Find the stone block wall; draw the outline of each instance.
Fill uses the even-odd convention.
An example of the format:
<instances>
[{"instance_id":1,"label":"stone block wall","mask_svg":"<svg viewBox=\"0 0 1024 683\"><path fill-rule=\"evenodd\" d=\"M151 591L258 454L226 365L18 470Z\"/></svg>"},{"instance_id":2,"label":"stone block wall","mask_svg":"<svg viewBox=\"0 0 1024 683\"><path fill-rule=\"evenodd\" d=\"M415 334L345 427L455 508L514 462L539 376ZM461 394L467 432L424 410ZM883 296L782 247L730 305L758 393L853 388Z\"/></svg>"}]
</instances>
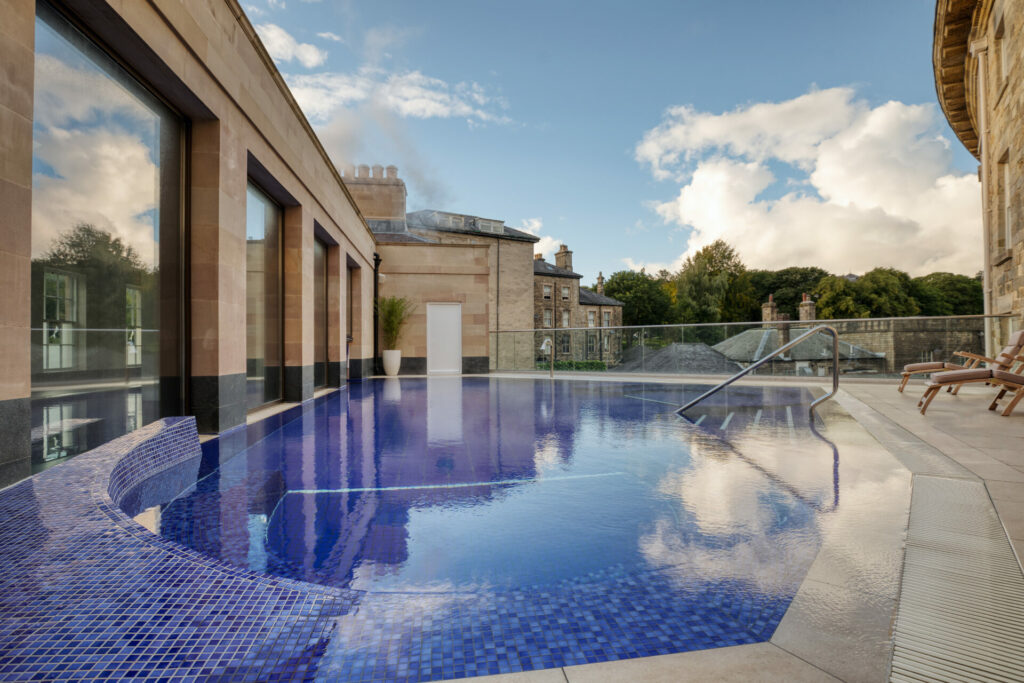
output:
<instances>
[{"instance_id":1,"label":"stone block wall","mask_svg":"<svg viewBox=\"0 0 1024 683\"><path fill-rule=\"evenodd\" d=\"M401 374L425 374L427 367L427 303L460 303L462 307L462 346L463 368L476 372L486 372L489 366L489 312L487 283L490 275L488 264L488 247L483 245L439 245L408 243L383 244L379 245L382 279L379 296L400 296L409 299L414 305L413 313L399 340L399 347L402 352Z\"/></svg>"}]
</instances>

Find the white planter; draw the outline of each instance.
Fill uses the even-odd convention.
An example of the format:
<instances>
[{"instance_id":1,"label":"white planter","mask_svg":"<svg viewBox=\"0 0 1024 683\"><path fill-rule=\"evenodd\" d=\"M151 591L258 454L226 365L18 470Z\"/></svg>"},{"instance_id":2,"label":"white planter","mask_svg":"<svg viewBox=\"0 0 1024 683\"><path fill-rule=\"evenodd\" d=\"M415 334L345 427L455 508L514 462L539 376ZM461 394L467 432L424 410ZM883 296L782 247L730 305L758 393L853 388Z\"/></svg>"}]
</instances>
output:
<instances>
[{"instance_id":1,"label":"white planter","mask_svg":"<svg viewBox=\"0 0 1024 683\"><path fill-rule=\"evenodd\" d=\"M401 350L385 350L382 352L383 358L383 365L386 376L395 376L398 374L401 363Z\"/></svg>"}]
</instances>

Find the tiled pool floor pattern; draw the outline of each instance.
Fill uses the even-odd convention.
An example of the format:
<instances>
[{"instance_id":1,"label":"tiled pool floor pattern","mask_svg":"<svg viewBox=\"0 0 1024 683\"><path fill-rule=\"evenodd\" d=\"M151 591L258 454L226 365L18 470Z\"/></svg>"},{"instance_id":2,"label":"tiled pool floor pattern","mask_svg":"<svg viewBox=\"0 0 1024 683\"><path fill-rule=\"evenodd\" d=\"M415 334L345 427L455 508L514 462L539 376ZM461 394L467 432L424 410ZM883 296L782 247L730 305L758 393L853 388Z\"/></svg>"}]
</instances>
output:
<instances>
[{"instance_id":1,"label":"tiled pool floor pattern","mask_svg":"<svg viewBox=\"0 0 1024 683\"><path fill-rule=\"evenodd\" d=\"M321 587L237 568L151 534L111 506L104 489L113 463L100 454L88 454L0 492L0 680L115 678L258 680L341 679L357 681L428 680L571 665L762 641L771 636L792 595L766 597L738 586L704 584L686 593L668 571L617 573L615 568L558 590L498 591L484 595L452 593L373 593ZM387 626L398 622L410 627L396 633ZM667 593L678 598L666 605Z\"/></svg>"}]
</instances>

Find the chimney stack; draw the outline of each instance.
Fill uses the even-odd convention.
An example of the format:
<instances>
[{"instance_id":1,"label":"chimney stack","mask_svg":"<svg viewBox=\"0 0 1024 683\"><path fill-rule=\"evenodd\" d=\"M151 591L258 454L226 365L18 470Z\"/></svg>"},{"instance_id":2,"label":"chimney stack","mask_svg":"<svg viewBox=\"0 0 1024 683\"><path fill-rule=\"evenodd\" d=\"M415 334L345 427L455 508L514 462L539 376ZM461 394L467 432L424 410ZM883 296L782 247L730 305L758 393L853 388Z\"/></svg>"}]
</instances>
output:
<instances>
[{"instance_id":1,"label":"chimney stack","mask_svg":"<svg viewBox=\"0 0 1024 683\"><path fill-rule=\"evenodd\" d=\"M798 307L799 311L799 321L811 321L816 320L816 304L806 293L802 293L802 300Z\"/></svg>"},{"instance_id":2,"label":"chimney stack","mask_svg":"<svg viewBox=\"0 0 1024 683\"><path fill-rule=\"evenodd\" d=\"M358 176L356 177L363 178L370 178L370 168L367 164L363 164L358 166Z\"/></svg>"},{"instance_id":3,"label":"chimney stack","mask_svg":"<svg viewBox=\"0 0 1024 683\"><path fill-rule=\"evenodd\" d=\"M373 178L378 179L384 179L384 170L383 166L379 164L375 164L372 168L372 172Z\"/></svg>"},{"instance_id":4,"label":"chimney stack","mask_svg":"<svg viewBox=\"0 0 1024 683\"><path fill-rule=\"evenodd\" d=\"M604 282L605 280L601 271L596 280L596 293L602 295L604 294Z\"/></svg>"},{"instance_id":5,"label":"chimney stack","mask_svg":"<svg viewBox=\"0 0 1024 683\"><path fill-rule=\"evenodd\" d=\"M534 260L537 261L544 261L543 254L539 253L535 253L534 256Z\"/></svg>"},{"instance_id":6,"label":"chimney stack","mask_svg":"<svg viewBox=\"0 0 1024 683\"><path fill-rule=\"evenodd\" d=\"M773 298L773 294L769 294L768 301L762 305L762 322L773 322L779 320L778 307Z\"/></svg>"},{"instance_id":7,"label":"chimney stack","mask_svg":"<svg viewBox=\"0 0 1024 683\"><path fill-rule=\"evenodd\" d=\"M396 166L392 165L388 165L385 169L387 179L391 179L393 180L398 178L398 170Z\"/></svg>"},{"instance_id":8,"label":"chimney stack","mask_svg":"<svg viewBox=\"0 0 1024 683\"><path fill-rule=\"evenodd\" d=\"M556 266L567 270L572 271L572 253L565 244L561 244L555 255Z\"/></svg>"}]
</instances>

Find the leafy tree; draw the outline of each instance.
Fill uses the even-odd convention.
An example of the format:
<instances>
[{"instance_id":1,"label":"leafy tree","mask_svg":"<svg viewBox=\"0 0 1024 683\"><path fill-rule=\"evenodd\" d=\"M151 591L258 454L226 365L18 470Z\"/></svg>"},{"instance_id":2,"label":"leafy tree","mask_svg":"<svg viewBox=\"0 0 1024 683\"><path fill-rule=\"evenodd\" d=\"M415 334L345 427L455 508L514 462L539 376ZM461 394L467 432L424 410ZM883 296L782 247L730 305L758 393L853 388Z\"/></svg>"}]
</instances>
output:
<instances>
[{"instance_id":1,"label":"leafy tree","mask_svg":"<svg viewBox=\"0 0 1024 683\"><path fill-rule=\"evenodd\" d=\"M676 278L677 304L681 320L687 323L707 323L743 321L748 319L752 308L756 306L750 275L733 248L720 239L699 251L685 261ZM724 338L722 329L709 328L696 331L697 337L702 341L712 343Z\"/></svg>"},{"instance_id":2,"label":"leafy tree","mask_svg":"<svg viewBox=\"0 0 1024 683\"><path fill-rule=\"evenodd\" d=\"M825 276L814 289L813 294L817 302L816 317L820 319L861 318L869 317L870 311L859 299L859 292L856 287L856 283L851 282L844 277L834 276Z\"/></svg>"},{"instance_id":3,"label":"leafy tree","mask_svg":"<svg viewBox=\"0 0 1024 683\"><path fill-rule=\"evenodd\" d=\"M912 295L913 291L911 279L907 273L891 268L875 268L857 280L854 286L859 293L858 299L867 307L870 317L898 317L918 315L922 309Z\"/></svg>"},{"instance_id":4,"label":"leafy tree","mask_svg":"<svg viewBox=\"0 0 1024 683\"><path fill-rule=\"evenodd\" d=\"M927 302L921 295L915 295L921 305L923 315L971 315L984 313L982 281L977 278L945 272L936 272L911 280L917 291L923 290L929 298Z\"/></svg>"},{"instance_id":5,"label":"leafy tree","mask_svg":"<svg viewBox=\"0 0 1024 683\"><path fill-rule=\"evenodd\" d=\"M49 268L75 274L87 295L88 325L94 328L120 328L125 325L126 287L130 285L142 289L142 318L145 324L157 324L158 301L156 295L157 273L146 266L135 249L110 233L89 224L80 223L56 237L40 258L33 260L33 291L41 291L43 272ZM36 319L43 314L42 309L34 305Z\"/></svg>"},{"instance_id":6,"label":"leafy tree","mask_svg":"<svg viewBox=\"0 0 1024 683\"><path fill-rule=\"evenodd\" d=\"M718 240L699 251L685 261L676 278L677 301L683 322L700 323L746 320L752 307L756 305L751 278L735 250L722 240Z\"/></svg>"},{"instance_id":7,"label":"leafy tree","mask_svg":"<svg viewBox=\"0 0 1024 683\"><path fill-rule=\"evenodd\" d=\"M131 247L112 235L89 224L80 223L70 230L62 233L56 237L50 247L43 255L41 260L49 264L68 267L83 266L88 264L98 268L105 266L113 267L117 269L144 270L144 265L136 251Z\"/></svg>"},{"instance_id":8,"label":"leafy tree","mask_svg":"<svg viewBox=\"0 0 1024 683\"><path fill-rule=\"evenodd\" d=\"M626 270L613 273L605 282L604 291L606 295L623 302L623 324L628 326L633 325L655 325L675 322L671 298L660 282L642 270L638 272Z\"/></svg>"},{"instance_id":9,"label":"leafy tree","mask_svg":"<svg viewBox=\"0 0 1024 683\"><path fill-rule=\"evenodd\" d=\"M774 294L776 290L776 271L761 269L754 269L749 271L752 292L752 296L754 303L750 308L747 317L748 320L757 321L761 320L761 304L768 300L768 296Z\"/></svg>"}]
</instances>

